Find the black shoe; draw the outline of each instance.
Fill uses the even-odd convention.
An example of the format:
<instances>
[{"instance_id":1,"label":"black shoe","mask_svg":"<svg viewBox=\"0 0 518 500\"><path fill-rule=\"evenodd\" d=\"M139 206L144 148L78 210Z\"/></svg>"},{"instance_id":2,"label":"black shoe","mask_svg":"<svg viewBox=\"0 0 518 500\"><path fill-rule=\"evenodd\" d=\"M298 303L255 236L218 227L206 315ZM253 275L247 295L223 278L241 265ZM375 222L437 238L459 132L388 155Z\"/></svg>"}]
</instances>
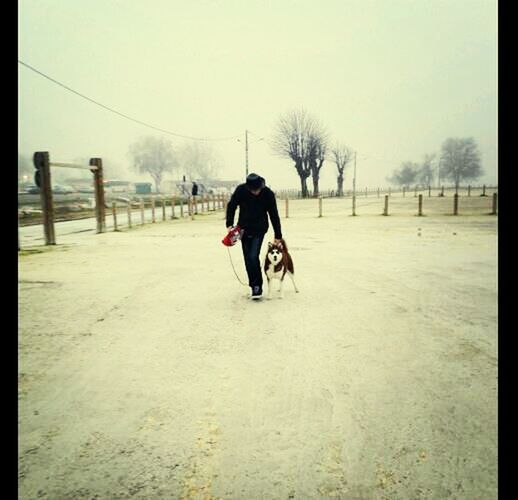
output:
<instances>
[{"instance_id":1,"label":"black shoe","mask_svg":"<svg viewBox=\"0 0 518 500\"><path fill-rule=\"evenodd\" d=\"M260 286L255 286L253 287L252 288L252 292L251 299L256 300L261 298L262 296L262 290Z\"/></svg>"}]
</instances>

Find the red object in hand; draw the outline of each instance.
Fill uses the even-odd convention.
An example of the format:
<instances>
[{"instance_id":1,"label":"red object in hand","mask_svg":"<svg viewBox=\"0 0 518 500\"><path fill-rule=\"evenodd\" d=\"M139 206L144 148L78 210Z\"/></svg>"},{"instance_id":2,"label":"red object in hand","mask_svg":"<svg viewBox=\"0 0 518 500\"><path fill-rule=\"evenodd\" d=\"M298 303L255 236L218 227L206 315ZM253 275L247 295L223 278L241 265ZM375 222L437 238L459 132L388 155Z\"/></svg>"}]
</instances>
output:
<instances>
[{"instance_id":1,"label":"red object in hand","mask_svg":"<svg viewBox=\"0 0 518 500\"><path fill-rule=\"evenodd\" d=\"M223 238L222 243L226 246L233 246L236 242L240 240L243 233L243 231L239 226L235 226L232 230L229 231L227 235Z\"/></svg>"}]
</instances>

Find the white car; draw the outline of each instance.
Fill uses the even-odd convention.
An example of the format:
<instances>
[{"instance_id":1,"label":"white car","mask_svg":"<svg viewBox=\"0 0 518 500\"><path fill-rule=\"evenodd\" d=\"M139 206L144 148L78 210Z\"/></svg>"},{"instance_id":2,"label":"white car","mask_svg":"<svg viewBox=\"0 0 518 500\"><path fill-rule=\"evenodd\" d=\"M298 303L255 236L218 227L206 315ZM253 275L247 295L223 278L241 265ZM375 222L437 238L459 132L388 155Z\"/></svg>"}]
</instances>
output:
<instances>
[{"instance_id":1,"label":"white car","mask_svg":"<svg viewBox=\"0 0 518 500\"><path fill-rule=\"evenodd\" d=\"M76 191L73 187L64 185L54 185L52 192L55 194L68 194L73 193Z\"/></svg>"}]
</instances>

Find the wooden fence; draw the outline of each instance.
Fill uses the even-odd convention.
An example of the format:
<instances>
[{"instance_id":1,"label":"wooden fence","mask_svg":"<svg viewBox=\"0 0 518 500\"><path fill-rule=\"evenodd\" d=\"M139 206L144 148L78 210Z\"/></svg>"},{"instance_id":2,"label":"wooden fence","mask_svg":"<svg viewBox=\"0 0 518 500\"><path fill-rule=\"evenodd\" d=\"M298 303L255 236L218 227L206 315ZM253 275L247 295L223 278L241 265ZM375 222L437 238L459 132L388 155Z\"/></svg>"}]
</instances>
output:
<instances>
[{"instance_id":1,"label":"wooden fence","mask_svg":"<svg viewBox=\"0 0 518 500\"><path fill-rule=\"evenodd\" d=\"M35 181L40 189L40 197L45 245L56 245L54 225L54 207L51 186L51 167L83 168L92 171L95 197L95 213L97 234L107 231L106 218L106 209L111 207L112 227L113 231L120 231L123 227L128 229L146 224L146 208L151 208L151 223L157 223L157 218L163 221L187 218L194 221L196 215L222 210L225 214L230 195L204 195L192 197L163 196L157 195L123 202L114 200L110 207L106 206L104 190L102 158L91 158L88 166L59 162L51 162L47 151L34 153ZM354 191L348 190L339 198L334 190L321 191L317 197L304 198L304 206L316 200L315 214L320 218L325 216L327 199L351 201L351 215L356 216L358 207L361 211L370 196L369 204L376 203L372 198L380 199L379 215L390 216L390 199L413 197L417 198L415 216L425 216L428 204L424 199L433 197L442 199L441 208L445 213L457 216L463 214L463 200L476 197L489 197L486 191L493 191L490 204L485 212L489 215L497 215L498 194L496 186L466 186L462 187L448 186L427 186L418 185L395 188L364 188ZM279 201L284 199L285 217L293 216L293 211L289 211L290 200L302 200L301 191L293 190L278 190L275 195ZM452 196L451 208L446 210L445 200L448 196ZM133 217L134 211L140 211L140 224L136 224L137 217ZM126 217L126 224L121 224L123 212ZM18 248L20 251L20 240L18 235Z\"/></svg>"},{"instance_id":2,"label":"wooden fence","mask_svg":"<svg viewBox=\"0 0 518 500\"><path fill-rule=\"evenodd\" d=\"M470 186L466 192L470 193L463 196L458 192L454 192L450 203L447 196L443 194L445 190L441 187L439 191L440 203L439 209L434 199L433 201L433 211L434 215L462 215L464 206L466 208L464 214L476 212L478 214L497 215L498 209L498 192L493 192L491 196L486 194L486 190L495 189L494 187L489 187L483 186L480 189L483 194L479 195L488 198L488 202L477 201L476 206L471 201L469 207L460 200L465 200L464 203L469 199L474 188ZM284 218L296 217L296 211L290 210L290 206L294 203L303 204L307 209L308 205L314 204L314 213L319 219L325 215L326 198L321 195L317 198L295 199L287 197L284 198ZM423 194L416 191L415 196L416 200L415 204L416 210L415 215L424 217L426 208L432 206L432 202L425 202L426 198ZM390 199L397 200L390 192L383 195L383 203L379 201L380 214L386 216L390 216ZM367 207L363 202L357 202L358 196L353 196L349 199L351 203L350 208L352 216L357 216L357 208ZM338 199L327 198L334 208L333 215L337 214L336 208ZM409 199L404 204L407 209L405 213L409 216L408 206L411 204ZM368 205L370 209L377 203L372 201ZM404 198L407 194L401 189L401 197ZM348 201L347 197L342 197L343 201ZM340 205L341 208L346 205ZM371 209L368 213L372 213Z\"/></svg>"},{"instance_id":3,"label":"wooden fence","mask_svg":"<svg viewBox=\"0 0 518 500\"><path fill-rule=\"evenodd\" d=\"M320 190L318 196L314 196L313 191L309 189L307 198L352 198L354 194L357 199L365 197L375 197L380 198L386 194L390 195L412 196L417 197L419 192L425 192L429 197L434 196L448 196L448 193L452 194L456 191L456 187L452 185L446 186L436 186L414 185L415 186L383 187L370 188L368 187L359 188L353 194L353 190L345 190L342 196L339 196L337 190ZM497 186L485 185L468 185L458 187L458 192L465 191L468 197L475 196L488 196L485 191L490 190L497 189ZM293 189L281 189L275 191L276 197L280 199L303 199L301 190Z\"/></svg>"},{"instance_id":4,"label":"wooden fence","mask_svg":"<svg viewBox=\"0 0 518 500\"><path fill-rule=\"evenodd\" d=\"M54 223L55 215L51 176L51 167L86 169L92 171L95 200L94 206L96 222L96 233L103 233L107 231L106 216L106 208L111 209L111 215L113 219L113 231L119 231L124 227L129 229L136 225L133 216L134 210L140 210L140 225L144 225L146 221L145 212L147 204L151 209L151 222L155 223L157 219L156 209L157 205L161 213L161 221L167 221L166 211L168 206L170 210L170 219L184 218L184 206L187 205L187 214L193 220L195 215L221 210L225 210L228 202L228 196L222 195L203 195L189 198L170 196L152 196L146 200L142 197L138 200L128 200L120 206L120 200L112 200L111 207L106 204L103 177L103 167L101 158L91 158L88 165L51 161L49 152L36 152L33 158L34 168L34 180L40 191L41 214L45 245L56 245L56 239ZM126 224L122 224L121 209L125 212ZM21 249L19 229L18 230L18 250Z\"/></svg>"}]
</instances>

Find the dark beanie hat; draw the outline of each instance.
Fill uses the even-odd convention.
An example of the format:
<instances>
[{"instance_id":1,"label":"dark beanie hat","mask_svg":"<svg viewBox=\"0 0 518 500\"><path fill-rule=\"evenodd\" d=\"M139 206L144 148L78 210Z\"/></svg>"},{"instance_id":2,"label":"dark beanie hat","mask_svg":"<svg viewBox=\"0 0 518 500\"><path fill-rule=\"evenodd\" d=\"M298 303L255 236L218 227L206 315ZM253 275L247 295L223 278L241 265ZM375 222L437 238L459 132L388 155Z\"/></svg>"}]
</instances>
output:
<instances>
[{"instance_id":1,"label":"dark beanie hat","mask_svg":"<svg viewBox=\"0 0 518 500\"><path fill-rule=\"evenodd\" d=\"M246 186L250 189L255 190L260 188L263 187L264 179L258 175L254 173L251 173L247 176L246 181Z\"/></svg>"}]
</instances>

